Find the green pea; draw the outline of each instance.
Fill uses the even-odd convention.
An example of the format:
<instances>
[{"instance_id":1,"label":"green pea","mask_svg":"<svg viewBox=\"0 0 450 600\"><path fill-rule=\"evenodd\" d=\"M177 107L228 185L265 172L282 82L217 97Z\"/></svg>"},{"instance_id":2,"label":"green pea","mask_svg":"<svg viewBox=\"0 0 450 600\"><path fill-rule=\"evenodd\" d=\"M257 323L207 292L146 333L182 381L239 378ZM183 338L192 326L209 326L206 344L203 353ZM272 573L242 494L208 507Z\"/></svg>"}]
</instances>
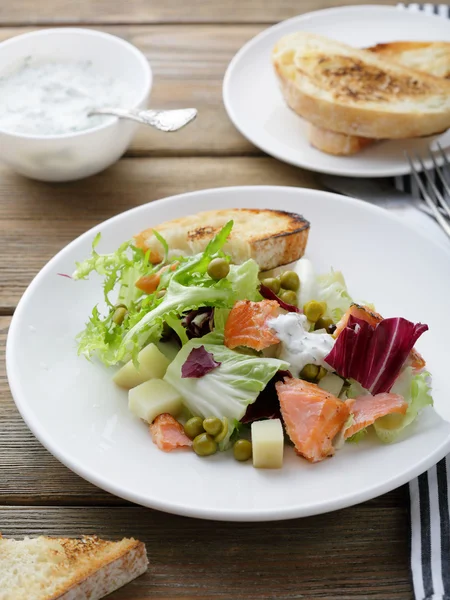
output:
<instances>
[{"instance_id":1,"label":"green pea","mask_svg":"<svg viewBox=\"0 0 450 600\"><path fill-rule=\"evenodd\" d=\"M166 292L166 289L160 289L156 294L156 298L159 299L165 296Z\"/></svg>"},{"instance_id":2,"label":"green pea","mask_svg":"<svg viewBox=\"0 0 450 600\"><path fill-rule=\"evenodd\" d=\"M278 294L280 290L281 286L280 281L278 278L267 278L262 280L262 284L264 285L276 294Z\"/></svg>"},{"instance_id":3,"label":"green pea","mask_svg":"<svg viewBox=\"0 0 450 600\"><path fill-rule=\"evenodd\" d=\"M186 434L190 439L194 439L199 435L204 432L203 421L201 417L193 417L188 420L184 426L184 430Z\"/></svg>"},{"instance_id":4,"label":"green pea","mask_svg":"<svg viewBox=\"0 0 450 600\"><path fill-rule=\"evenodd\" d=\"M207 270L208 274L212 279L219 280L227 277L229 273L230 269L228 262L223 258L214 258L209 264Z\"/></svg>"},{"instance_id":5,"label":"green pea","mask_svg":"<svg viewBox=\"0 0 450 600\"><path fill-rule=\"evenodd\" d=\"M217 449L217 444L214 439L210 435L206 433L202 433L194 438L193 443L193 449L195 453L199 456L208 456L216 453Z\"/></svg>"},{"instance_id":6,"label":"green pea","mask_svg":"<svg viewBox=\"0 0 450 600\"><path fill-rule=\"evenodd\" d=\"M304 304L303 311L308 320L316 324L319 318L323 316L326 310L327 306L325 302L320 302L312 300Z\"/></svg>"},{"instance_id":7,"label":"green pea","mask_svg":"<svg viewBox=\"0 0 450 600\"><path fill-rule=\"evenodd\" d=\"M244 439L240 439L235 442L233 449L233 453L235 459L242 462L246 461L250 459L252 455L252 445L250 441Z\"/></svg>"},{"instance_id":8,"label":"green pea","mask_svg":"<svg viewBox=\"0 0 450 600\"><path fill-rule=\"evenodd\" d=\"M302 370L300 374L300 377L307 380L308 381L312 382L316 380L318 376L319 372L319 367L316 365L311 364L307 364Z\"/></svg>"},{"instance_id":9,"label":"green pea","mask_svg":"<svg viewBox=\"0 0 450 600\"><path fill-rule=\"evenodd\" d=\"M225 416L222 420L222 427L220 432L216 435L214 439L218 443L222 442L225 438L228 432L228 420Z\"/></svg>"},{"instance_id":10,"label":"green pea","mask_svg":"<svg viewBox=\"0 0 450 600\"><path fill-rule=\"evenodd\" d=\"M279 297L282 300L288 304L290 304L296 306L297 304L297 295L294 291L290 290L285 290L287 291L282 291L282 292Z\"/></svg>"},{"instance_id":11,"label":"green pea","mask_svg":"<svg viewBox=\"0 0 450 600\"><path fill-rule=\"evenodd\" d=\"M323 329L327 330L331 327L335 325L334 324L332 320L333 319L320 317L317 321L316 321L314 330Z\"/></svg>"},{"instance_id":12,"label":"green pea","mask_svg":"<svg viewBox=\"0 0 450 600\"><path fill-rule=\"evenodd\" d=\"M317 376L317 380L319 381L328 373L327 369L326 369L322 366L320 366L319 371Z\"/></svg>"},{"instance_id":13,"label":"green pea","mask_svg":"<svg viewBox=\"0 0 450 600\"><path fill-rule=\"evenodd\" d=\"M298 274L294 271L286 271L281 274L280 279L281 287L287 290L297 291L300 286L300 282Z\"/></svg>"},{"instance_id":14,"label":"green pea","mask_svg":"<svg viewBox=\"0 0 450 600\"><path fill-rule=\"evenodd\" d=\"M123 306L120 306L115 309L112 319L115 324L120 325L122 324L124 320L127 313L127 309Z\"/></svg>"},{"instance_id":15,"label":"green pea","mask_svg":"<svg viewBox=\"0 0 450 600\"><path fill-rule=\"evenodd\" d=\"M203 428L206 432L212 436L217 436L221 431L223 427L221 419L214 417L204 419L203 424Z\"/></svg>"}]
</instances>

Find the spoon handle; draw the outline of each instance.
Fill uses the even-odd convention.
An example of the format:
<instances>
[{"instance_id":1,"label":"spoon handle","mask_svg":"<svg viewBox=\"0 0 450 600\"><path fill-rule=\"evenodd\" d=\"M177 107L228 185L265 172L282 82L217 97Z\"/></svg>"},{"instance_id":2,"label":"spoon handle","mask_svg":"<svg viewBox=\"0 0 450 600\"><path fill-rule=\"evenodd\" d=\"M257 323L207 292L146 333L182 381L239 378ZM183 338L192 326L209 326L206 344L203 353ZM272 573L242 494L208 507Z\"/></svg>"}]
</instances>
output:
<instances>
[{"instance_id":1,"label":"spoon handle","mask_svg":"<svg viewBox=\"0 0 450 600\"><path fill-rule=\"evenodd\" d=\"M89 115L110 115L131 120L136 121L142 124L148 125L165 132L173 132L182 128L196 118L197 114L197 110L193 108L170 110L151 110L129 109L104 107L106 108L97 108L91 111Z\"/></svg>"}]
</instances>

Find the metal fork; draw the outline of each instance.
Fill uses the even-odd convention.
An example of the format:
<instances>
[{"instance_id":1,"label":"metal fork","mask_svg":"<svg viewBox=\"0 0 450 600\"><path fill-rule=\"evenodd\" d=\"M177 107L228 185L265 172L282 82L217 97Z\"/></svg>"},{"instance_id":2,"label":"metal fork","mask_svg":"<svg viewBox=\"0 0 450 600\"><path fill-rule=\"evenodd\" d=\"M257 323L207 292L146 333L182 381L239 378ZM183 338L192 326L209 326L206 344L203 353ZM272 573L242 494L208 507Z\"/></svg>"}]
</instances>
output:
<instances>
[{"instance_id":1,"label":"metal fork","mask_svg":"<svg viewBox=\"0 0 450 600\"><path fill-rule=\"evenodd\" d=\"M425 201L430 209L433 215L446 234L450 237L450 224L442 213L443 212L450 218L450 205L448 201L438 188L429 170L426 169L422 159L416 152L415 157L421 168L417 168L409 154L405 152L411 168L411 172ZM447 182L444 172L444 168L438 165L434 152L429 148L429 153L436 173L446 193L450 196L450 186ZM437 145L441 155L443 166L450 169L450 164L442 148L438 143ZM424 175L429 188L424 183L420 175L421 171ZM439 210L439 204L443 211Z\"/></svg>"}]
</instances>

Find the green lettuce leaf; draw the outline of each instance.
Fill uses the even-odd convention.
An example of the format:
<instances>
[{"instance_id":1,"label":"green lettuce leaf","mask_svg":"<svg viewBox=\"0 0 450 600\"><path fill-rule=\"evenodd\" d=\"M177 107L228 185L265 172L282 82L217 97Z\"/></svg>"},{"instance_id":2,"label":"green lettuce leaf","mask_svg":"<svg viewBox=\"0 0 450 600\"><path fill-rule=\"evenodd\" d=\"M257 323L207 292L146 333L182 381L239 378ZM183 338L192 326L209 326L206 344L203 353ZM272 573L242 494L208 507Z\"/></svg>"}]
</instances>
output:
<instances>
[{"instance_id":1,"label":"green lettuce leaf","mask_svg":"<svg viewBox=\"0 0 450 600\"><path fill-rule=\"evenodd\" d=\"M208 276L203 276L190 265L186 265L192 272L190 277L186 276L187 269L182 269L180 273L176 272L170 282L166 293L159 304L145 314L126 334L116 353L117 361L126 360L137 355L140 349L149 342L159 338L165 314L180 315L185 312L204 306L210 306L231 309L236 301L250 296L250 299L259 297L257 275L259 268L256 262L251 259L240 265L230 265L230 272L227 278L217 281L213 280ZM204 259L203 255L199 255L198 262L203 269ZM249 282L253 282L254 288L252 292ZM186 282L181 284L180 280Z\"/></svg>"},{"instance_id":2,"label":"green lettuce leaf","mask_svg":"<svg viewBox=\"0 0 450 600\"><path fill-rule=\"evenodd\" d=\"M359 443L366 435L368 431L367 428L363 428L348 438L347 438L346 442L353 443Z\"/></svg>"},{"instance_id":3,"label":"green lettuce leaf","mask_svg":"<svg viewBox=\"0 0 450 600\"><path fill-rule=\"evenodd\" d=\"M299 276L301 283L299 298L299 306L303 306L308 302L312 300L323 301L327 303L327 310L324 316L326 318L331 318L336 324L348 309L352 303L352 299L348 292L343 274L339 271L332 270L328 273L321 275L317 275L313 266L309 259L303 258L297 262L296 270Z\"/></svg>"},{"instance_id":4,"label":"green lettuce leaf","mask_svg":"<svg viewBox=\"0 0 450 600\"><path fill-rule=\"evenodd\" d=\"M391 443L397 440L400 435L405 428L412 424L422 409L433 404L433 400L431 395L430 376L428 372L415 373L411 367L407 367L401 374L392 388L390 392L402 395L408 403L408 408L405 415L391 414L376 420L374 424L375 431L380 440L386 443Z\"/></svg>"},{"instance_id":5,"label":"green lettuce leaf","mask_svg":"<svg viewBox=\"0 0 450 600\"><path fill-rule=\"evenodd\" d=\"M215 308L214 313L214 330L219 333L223 333L224 331L226 322L230 313L230 309Z\"/></svg>"},{"instance_id":6,"label":"green lettuce leaf","mask_svg":"<svg viewBox=\"0 0 450 600\"><path fill-rule=\"evenodd\" d=\"M327 302L327 309L325 314L325 318L331 318L336 323L341 319L344 314L350 307L352 303L352 299L348 292L343 274L339 271L332 270L327 274L317 276L318 300Z\"/></svg>"},{"instance_id":7,"label":"green lettuce leaf","mask_svg":"<svg viewBox=\"0 0 450 600\"><path fill-rule=\"evenodd\" d=\"M226 417L229 423L228 433L224 441L219 444L221 451L229 447L229 441L238 423L245 413L249 404L253 403L261 392L279 369L288 369L288 363L277 359L245 355L229 349L223 345L223 335L214 332L198 339L193 339L185 344L167 370L164 379L178 390L183 399L186 406L193 415L205 418L213 416L221 418ZM221 365L200 378L182 378L181 369L192 349L203 345L205 350L213 355L215 361Z\"/></svg>"},{"instance_id":8,"label":"green lettuce leaf","mask_svg":"<svg viewBox=\"0 0 450 600\"><path fill-rule=\"evenodd\" d=\"M179 257L167 264L168 268L162 273L158 290L165 289L167 293L160 299L156 293L146 295L136 287L135 283L139 277L159 271L161 265L152 266L148 261L148 255L129 242L123 243L115 253L102 255L97 253L98 235L94 240L92 256L78 265L73 278L84 279L94 272L104 276L104 291L107 313L103 315L96 305L84 330L77 336L79 353L91 358L95 354L105 365L110 366L131 359L136 360L140 349L149 342L156 342L160 339L164 321L175 329L183 343L188 342L179 319L184 312L206 306L212 306L218 309L231 309L235 302L241 299L260 300L258 275L259 267L255 261L249 260L241 265L230 265L230 272L226 278L216 281L207 274L208 265L213 258L220 257L230 260L222 251L233 224L231 220L209 243L204 252L190 257ZM122 302L128 309L123 323L119 324L113 322L114 306ZM119 294L114 304L110 298L111 293ZM164 240L160 240L163 245L166 258L168 253ZM226 316L223 312L221 325L223 329ZM177 268L173 271L170 267L176 264Z\"/></svg>"},{"instance_id":9,"label":"green lettuce leaf","mask_svg":"<svg viewBox=\"0 0 450 600\"><path fill-rule=\"evenodd\" d=\"M76 263L76 269L71 277L76 280L86 279L93 271L104 277L103 287L104 291L104 299L107 305L112 306L113 304L108 295L119 285L117 303L122 302L127 305L135 301L143 294L134 284L138 278L156 271L160 267L154 267L148 263L148 255L128 241L122 244L115 252L108 254L98 254L96 248L100 240L100 233L93 240L91 257L82 262Z\"/></svg>"}]
</instances>

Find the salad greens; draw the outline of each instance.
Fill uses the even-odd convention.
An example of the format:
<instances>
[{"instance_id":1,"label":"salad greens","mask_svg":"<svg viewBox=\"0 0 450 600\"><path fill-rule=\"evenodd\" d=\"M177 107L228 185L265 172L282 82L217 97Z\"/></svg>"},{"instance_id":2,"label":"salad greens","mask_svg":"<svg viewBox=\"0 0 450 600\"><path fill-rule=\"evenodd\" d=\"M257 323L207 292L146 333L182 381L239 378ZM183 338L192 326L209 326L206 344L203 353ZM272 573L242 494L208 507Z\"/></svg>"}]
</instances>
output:
<instances>
[{"instance_id":1,"label":"salad greens","mask_svg":"<svg viewBox=\"0 0 450 600\"><path fill-rule=\"evenodd\" d=\"M291 391L285 402L293 402L290 418L300 419L298 429L284 421L286 431L301 455L295 435L304 430L309 414L321 414L321 402L333 402L344 417L337 430L323 442L326 446L334 436L334 451L346 442L359 442L367 433L366 423L373 424L376 435L385 443L395 442L426 406L432 405L429 374L416 367L425 361L411 361L411 352L417 339L428 327L402 318L377 319L363 306L354 306L340 270L318 275L309 259L300 258L293 272L283 273L282 277L265 279L266 285L261 284L258 264L252 259L235 265L222 250L234 224L230 220L208 244L204 251L193 256L170 257L168 244L158 232L154 232L164 251L164 260L156 266L150 263L149 254L127 241L111 254L98 254L99 234L93 240L91 257L76 265L73 279L84 279L95 273L103 278L103 303L94 307L84 330L77 336L79 353L90 359L95 356L108 367L126 363L114 380L127 389L126 381L145 381L129 390L136 416L155 414L155 404L161 409L156 416L174 419L173 407L183 405L192 416L187 430L177 422L178 432L187 434L182 445L192 445L197 454L204 456L229 447L247 426L262 419L284 419L281 393L290 383L299 384L299 398ZM358 421L356 403L348 400L365 396L376 403L376 393L402 395L401 414L383 411L383 417ZM144 380L139 369L148 350L153 362L159 359L161 379ZM279 296L283 294L281 283L289 277L301 282L290 292L297 305L286 304ZM215 258L224 268L218 276L209 267ZM304 316L301 308L310 301L320 309L316 316L306 307ZM207 421L212 419L220 430L219 434L209 434ZM299 446L304 447L312 433L307 431ZM304 321L308 327L292 327L294 320ZM351 426L357 432L346 440L345 433ZM338 381L338 387L330 388L330 377ZM338 332L334 337L335 326L345 315ZM201 432L188 440L188 430ZM261 338L251 345L252 336ZM313 444L320 447L320 440L314 439ZM171 349L165 356L165 345Z\"/></svg>"},{"instance_id":2,"label":"salad greens","mask_svg":"<svg viewBox=\"0 0 450 600\"><path fill-rule=\"evenodd\" d=\"M236 301L241 299L260 300L258 275L259 271L257 263L251 259L240 265L231 265L228 278L215 281L206 274L209 261L218 256L225 256L221 250L233 225L230 221L208 245L203 253L190 257L178 257L170 263L153 266L149 264L147 255L129 242L122 244L115 253L104 255L97 254L96 248L100 240L99 235L95 238L91 257L82 263L78 263L73 279L85 279L93 270L105 277L104 288L104 299L109 311L104 317L96 305L84 331L78 336L79 352L89 358L95 354L108 367L130 359L136 360L137 354L148 343L157 341L161 338L164 322L174 329L184 344L188 341L180 321L184 312L206 306L231 309ZM158 299L157 294L146 295L134 285L140 277L160 272L163 267L167 267L161 275L158 289L166 289L165 295ZM121 325L113 322L113 305L109 294L118 288L118 304L123 303L127 308L127 314Z\"/></svg>"},{"instance_id":3,"label":"salad greens","mask_svg":"<svg viewBox=\"0 0 450 600\"><path fill-rule=\"evenodd\" d=\"M240 421L246 412L248 405L254 402L259 394L279 370L288 368L288 363L277 359L243 354L228 348L224 345L223 335L218 333L211 333L201 338L191 340L182 348L175 359L169 366L165 375L164 379L176 389L184 399L185 404L192 414L206 418L212 416L221 418L226 417L229 423L227 436L220 444L220 449L225 449L234 430L236 421ZM196 378L182 378L182 368L193 349L203 346L206 351L211 354L220 365L202 377Z\"/></svg>"},{"instance_id":4,"label":"salad greens","mask_svg":"<svg viewBox=\"0 0 450 600\"><path fill-rule=\"evenodd\" d=\"M396 441L405 428L412 424L421 410L427 406L433 406L433 400L431 396L430 378L430 374L425 371L418 373L414 373L412 367L406 367L397 380L392 388L392 393L400 394L408 403L408 408L405 415L392 414L381 418L374 422L374 427L375 431L380 440L386 443L390 443Z\"/></svg>"},{"instance_id":5,"label":"salad greens","mask_svg":"<svg viewBox=\"0 0 450 600\"><path fill-rule=\"evenodd\" d=\"M314 300L326 302L327 307L324 317L332 319L334 323L338 322L350 307L353 301L348 292L343 274L339 271L331 270L328 274L317 275L313 266L309 259L303 258L298 261L296 269L301 282L300 295L300 305L303 306L309 301Z\"/></svg>"}]
</instances>

